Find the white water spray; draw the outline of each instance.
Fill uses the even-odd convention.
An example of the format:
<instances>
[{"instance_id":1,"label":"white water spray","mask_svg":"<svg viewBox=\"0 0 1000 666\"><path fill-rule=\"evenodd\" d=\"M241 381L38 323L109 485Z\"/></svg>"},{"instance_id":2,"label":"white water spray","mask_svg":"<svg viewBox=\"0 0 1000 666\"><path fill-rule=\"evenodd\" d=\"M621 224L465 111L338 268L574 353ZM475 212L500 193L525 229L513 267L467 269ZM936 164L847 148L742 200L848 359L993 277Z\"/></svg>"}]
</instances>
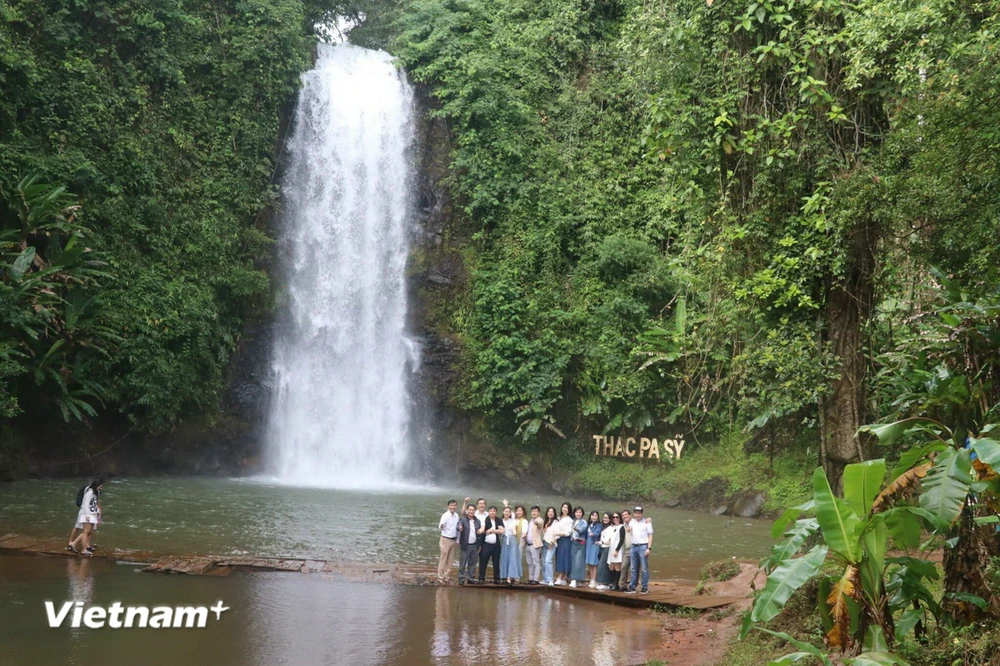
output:
<instances>
[{"instance_id":1,"label":"white water spray","mask_svg":"<svg viewBox=\"0 0 1000 666\"><path fill-rule=\"evenodd\" d=\"M319 46L317 66L304 75L283 179L284 203L281 238L288 297L275 343L272 366L277 384L268 427L269 470L283 483L349 488L385 487L401 479L409 451L407 376L416 352L404 337L406 306L405 281L411 177L408 153L413 136L411 88L388 54L345 44Z\"/></svg>"}]
</instances>

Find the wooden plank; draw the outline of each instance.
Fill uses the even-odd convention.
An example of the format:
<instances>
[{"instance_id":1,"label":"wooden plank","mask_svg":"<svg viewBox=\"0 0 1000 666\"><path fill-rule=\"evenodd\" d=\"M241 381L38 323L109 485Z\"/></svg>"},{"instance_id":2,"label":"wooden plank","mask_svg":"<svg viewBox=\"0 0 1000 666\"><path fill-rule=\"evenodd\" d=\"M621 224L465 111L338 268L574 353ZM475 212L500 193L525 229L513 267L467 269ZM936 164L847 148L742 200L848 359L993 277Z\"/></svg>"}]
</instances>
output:
<instances>
[{"instance_id":1,"label":"wooden plank","mask_svg":"<svg viewBox=\"0 0 1000 666\"><path fill-rule=\"evenodd\" d=\"M25 552L29 552L45 554L60 555L73 555L65 550L65 545L60 542L38 542L21 549Z\"/></svg>"},{"instance_id":2,"label":"wooden plank","mask_svg":"<svg viewBox=\"0 0 1000 666\"><path fill-rule=\"evenodd\" d=\"M176 556L165 556L154 562L144 569L144 571L151 572L170 572L174 566L184 559Z\"/></svg>"},{"instance_id":3,"label":"wooden plank","mask_svg":"<svg viewBox=\"0 0 1000 666\"><path fill-rule=\"evenodd\" d=\"M199 573L201 575L222 577L229 576L233 570L233 567L219 566L217 564L213 564Z\"/></svg>"},{"instance_id":4,"label":"wooden plank","mask_svg":"<svg viewBox=\"0 0 1000 666\"><path fill-rule=\"evenodd\" d=\"M297 559L283 559L279 560L273 560L272 565L275 571L299 572L303 567L306 561Z\"/></svg>"},{"instance_id":5,"label":"wooden plank","mask_svg":"<svg viewBox=\"0 0 1000 666\"><path fill-rule=\"evenodd\" d=\"M209 558L199 557L194 558L185 558L171 567L172 572L187 574L198 574L214 564L213 560Z\"/></svg>"},{"instance_id":6,"label":"wooden plank","mask_svg":"<svg viewBox=\"0 0 1000 666\"><path fill-rule=\"evenodd\" d=\"M262 558L242 557L227 557L218 560L217 564L236 567L247 567L252 568L256 566L261 562Z\"/></svg>"},{"instance_id":7,"label":"wooden plank","mask_svg":"<svg viewBox=\"0 0 1000 666\"><path fill-rule=\"evenodd\" d=\"M0 543L0 548L11 550L22 550L33 546L37 546L41 543L37 539L16 535L7 539Z\"/></svg>"}]
</instances>

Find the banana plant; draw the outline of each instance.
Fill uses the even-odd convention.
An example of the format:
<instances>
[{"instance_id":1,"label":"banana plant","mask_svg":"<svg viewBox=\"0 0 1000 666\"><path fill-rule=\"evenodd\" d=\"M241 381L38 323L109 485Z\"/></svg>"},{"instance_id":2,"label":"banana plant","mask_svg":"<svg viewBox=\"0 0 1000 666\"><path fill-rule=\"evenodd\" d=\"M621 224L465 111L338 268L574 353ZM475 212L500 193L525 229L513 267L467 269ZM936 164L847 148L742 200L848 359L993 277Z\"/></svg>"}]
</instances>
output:
<instances>
[{"instance_id":1,"label":"banana plant","mask_svg":"<svg viewBox=\"0 0 1000 666\"><path fill-rule=\"evenodd\" d=\"M887 498L895 489L883 485L887 467L882 459L849 465L844 469L844 498L835 496L823 468L817 468L812 477L813 499L805 504L785 511L774 524L771 534L776 538L784 537L761 564L769 577L743 624L743 637L758 623L764 623L777 616L795 591L811 579L819 577L818 605L825 632L825 648L856 655L843 663L868 664L899 664L904 663L889 652L893 642L915 627L922 618L916 611L928 607L919 603L921 598L934 602L922 580L936 574L932 563L914 558L892 558L887 555L890 531L900 531L899 524L918 519L926 513L921 507L891 507ZM805 649L802 644L793 642L800 650L774 663L789 663L809 656L830 663L818 648ZM797 554L817 533L822 540L801 557ZM896 627L893 612L912 610Z\"/></svg>"},{"instance_id":2,"label":"banana plant","mask_svg":"<svg viewBox=\"0 0 1000 666\"><path fill-rule=\"evenodd\" d=\"M987 423L976 436L964 429L952 429L935 419L916 417L885 424L865 425L861 430L876 435L884 446L890 446L906 435L917 436L918 443L904 451L892 472L885 500L888 504L917 494L920 512L910 508L905 517L901 513L893 526L893 535L901 546L914 546L924 525L943 538L946 551L944 560L946 600L943 607L953 619L968 619L981 614L996 617L1000 614L1000 598L993 594L982 573L989 555L983 545L1000 511L1000 479L995 470L1000 469L1000 442L991 436L1000 426Z\"/></svg>"}]
</instances>

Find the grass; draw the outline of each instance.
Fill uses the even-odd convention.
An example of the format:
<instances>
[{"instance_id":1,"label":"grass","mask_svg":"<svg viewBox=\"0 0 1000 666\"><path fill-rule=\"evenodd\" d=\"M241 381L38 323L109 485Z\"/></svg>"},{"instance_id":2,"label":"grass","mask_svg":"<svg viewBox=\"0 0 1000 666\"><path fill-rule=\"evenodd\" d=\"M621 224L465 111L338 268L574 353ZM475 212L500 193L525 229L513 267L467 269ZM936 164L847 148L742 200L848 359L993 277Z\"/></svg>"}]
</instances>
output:
<instances>
[{"instance_id":1,"label":"grass","mask_svg":"<svg viewBox=\"0 0 1000 666\"><path fill-rule=\"evenodd\" d=\"M727 581L738 575L741 571L741 566L734 560L730 559L710 562L701 568L701 581Z\"/></svg>"},{"instance_id":2,"label":"grass","mask_svg":"<svg viewBox=\"0 0 1000 666\"><path fill-rule=\"evenodd\" d=\"M709 479L720 478L726 481L729 493L751 490L766 490L765 513L774 514L811 498L810 475L817 464L803 447L775 454L772 469L770 456L762 453L746 454L743 449L744 437L729 437L717 443L700 445L689 443L681 460L674 463L669 462L641 464L606 458L584 464L569 478L568 487L571 491L594 494L618 500L646 499L653 500L675 497Z\"/></svg>"},{"instance_id":3,"label":"grass","mask_svg":"<svg viewBox=\"0 0 1000 666\"><path fill-rule=\"evenodd\" d=\"M746 639L734 641L720 663L726 666L760 666L767 663L784 653L776 647L777 640L758 633L751 633Z\"/></svg>"},{"instance_id":4,"label":"grass","mask_svg":"<svg viewBox=\"0 0 1000 666\"><path fill-rule=\"evenodd\" d=\"M660 604L653 604L650 608L651 612L664 615L668 615L676 617L681 617L690 618L699 616L703 611L692 607L684 606L671 606Z\"/></svg>"},{"instance_id":5,"label":"grass","mask_svg":"<svg viewBox=\"0 0 1000 666\"><path fill-rule=\"evenodd\" d=\"M734 560L720 560L707 563L701 570L701 576L695 588L695 594L714 594L714 587L709 583L717 581L720 582L728 580L738 575L741 571L740 565Z\"/></svg>"}]
</instances>

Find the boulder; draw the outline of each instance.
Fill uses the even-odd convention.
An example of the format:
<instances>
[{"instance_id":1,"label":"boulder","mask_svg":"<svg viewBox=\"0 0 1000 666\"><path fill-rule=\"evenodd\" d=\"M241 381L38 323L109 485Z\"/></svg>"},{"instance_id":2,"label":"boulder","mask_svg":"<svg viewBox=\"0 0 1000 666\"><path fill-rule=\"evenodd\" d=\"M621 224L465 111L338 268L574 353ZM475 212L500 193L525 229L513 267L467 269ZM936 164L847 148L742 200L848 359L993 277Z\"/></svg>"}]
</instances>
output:
<instances>
[{"instance_id":1,"label":"boulder","mask_svg":"<svg viewBox=\"0 0 1000 666\"><path fill-rule=\"evenodd\" d=\"M720 516L725 515L728 511L728 506L722 505L716 508L713 512L714 515Z\"/></svg>"},{"instance_id":2,"label":"boulder","mask_svg":"<svg viewBox=\"0 0 1000 666\"><path fill-rule=\"evenodd\" d=\"M665 506L672 508L676 508L681 504L681 500L678 498L672 498L665 501Z\"/></svg>"},{"instance_id":3,"label":"boulder","mask_svg":"<svg viewBox=\"0 0 1000 666\"><path fill-rule=\"evenodd\" d=\"M749 518L756 518L762 511L767 498L766 493L762 491L751 491L736 500L733 509L733 515L738 517Z\"/></svg>"}]
</instances>

